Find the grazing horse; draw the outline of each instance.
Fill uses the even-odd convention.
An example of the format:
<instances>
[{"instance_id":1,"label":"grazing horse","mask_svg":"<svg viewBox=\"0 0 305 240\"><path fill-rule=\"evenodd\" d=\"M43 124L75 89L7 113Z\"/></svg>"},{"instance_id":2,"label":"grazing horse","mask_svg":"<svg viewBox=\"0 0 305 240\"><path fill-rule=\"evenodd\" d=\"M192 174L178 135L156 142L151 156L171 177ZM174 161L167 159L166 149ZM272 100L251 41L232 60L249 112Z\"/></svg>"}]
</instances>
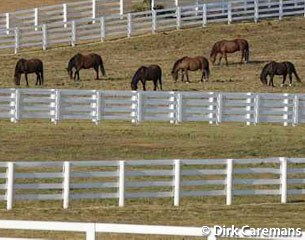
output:
<instances>
[{"instance_id":1,"label":"grazing horse","mask_svg":"<svg viewBox=\"0 0 305 240\"><path fill-rule=\"evenodd\" d=\"M208 81L210 73L209 64L208 60L204 57L202 56L198 56L193 58L185 56L185 57L178 59L174 64L171 73L173 78L175 82L177 82L179 70L180 71L182 72L181 80L183 83L185 74L187 81L187 83L191 81L189 81L188 71L195 71L199 70L202 72L201 81L201 82L206 81Z\"/></svg>"},{"instance_id":2,"label":"grazing horse","mask_svg":"<svg viewBox=\"0 0 305 240\"><path fill-rule=\"evenodd\" d=\"M233 53L237 51L241 51L241 59L240 64L242 64L244 59L246 64L249 60L249 43L244 39L235 39L233 40L222 40L215 43L210 54L210 59L213 64L215 64L216 58L219 53L220 55L218 64L220 65L223 55L228 66L227 53Z\"/></svg>"},{"instance_id":3,"label":"grazing horse","mask_svg":"<svg viewBox=\"0 0 305 240\"><path fill-rule=\"evenodd\" d=\"M301 80L298 75L296 71L295 67L292 63L287 61L285 62L279 62L271 61L263 67L260 77L261 82L265 85L268 85L267 78L268 74L270 78L269 81L269 86L275 87L273 81L274 75L283 75L283 80L281 86L283 86L286 80L287 74L289 75L289 79L290 81L289 86L293 85L292 84L292 72L295 76L297 81L301 83Z\"/></svg>"},{"instance_id":4,"label":"grazing horse","mask_svg":"<svg viewBox=\"0 0 305 240\"><path fill-rule=\"evenodd\" d=\"M79 71L82 69L88 69L92 68L96 71L97 77L96 75L96 80L99 80L99 66L104 77L106 75L101 56L98 55L93 53L88 55L83 55L79 53L78 53L71 58L68 64L67 72L72 80L73 76L73 68L75 68L74 80L76 80L76 75L78 78L77 80L80 80Z\"/></svg>"},{"instance_id":5,"label":"grazing horse","mask_svg":"<svg viewBox=\"0 0 305 240\"><path fill-rule=\"evenodd\" d=\"M132 79L131 84L131 88L132 90L136 90L138 89L137 85L139 81L141 81L143 86L143 91L146 91L146 81L150 81L149 80L153 81L154 85L154 91L156 91L158 84L158 80L159 82L161 91L162 89L162 71L159 65L151 65L147 67L145 66L141 66L135 73Z\"/></svg>"},{"instance_id":6,"label":"grazing horse","mask_svg":"<svg viewBox=\"0 0 305 240\"><path fill-rule=\"evenodd\" d=\"M14 73L15 83L16 85L20 85L21 74L25 74L26 85L29 86L28 82L28 78L27 74L32 73L36 73L37 78L36 83L36 85L43 85L44 81L43 68L43 63L41 60L37 59L31 59L27 60L22 58L17 63L15 69L15 75Z\"/></svg>"}]
</instances>

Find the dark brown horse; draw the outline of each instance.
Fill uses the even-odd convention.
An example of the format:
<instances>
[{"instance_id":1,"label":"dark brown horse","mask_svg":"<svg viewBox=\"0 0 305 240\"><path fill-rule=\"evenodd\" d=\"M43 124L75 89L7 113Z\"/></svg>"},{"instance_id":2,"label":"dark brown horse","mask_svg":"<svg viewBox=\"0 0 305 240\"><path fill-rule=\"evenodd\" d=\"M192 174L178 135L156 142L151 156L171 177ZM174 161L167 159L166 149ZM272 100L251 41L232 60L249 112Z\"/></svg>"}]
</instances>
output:
<instances>
[{"instance_id":1,"label":"dark brown horse","mask_svg":"<svg viewBox=\"0 0 305 240\"><path fill-rule=\"evenodd\" d=\"M269 75L269 86L275 87L273 81L274 75L281 75L283 76L283 80L281 86L283 86L286 80L287 75L289 75L289 79L290 81L289 86L293 85L292 84L292 74L294 74L298 82L302 82L298 75L296 71L295 67L292 63L287 61L285 62L278 62L272 61L267 64L266 64L262 70L260 77L261 82L265 85L268 85L267 75L268 77Z\"/></svg>"},{"instance_id":2,"label":"dark brown horse","mask_svg":"<svg viewBox=\"0 0 305 240\"><path fill-rule=\"evenodd\" d=\"M195 71L200 70L202 73L201 82L206 81L208 81L210 73L209 64L208 60L204 57L203 56L199 56L192 58L186 56L180 59L179 59L175 62L171 72L173 78L175 82L177 82L179 70L180 71L182 72L181 80L183 83L184 79L184 75L186 76L187 82L191 82L189 80L188 71Z\"/></svg>"},{"instance_id":3,"label":"dark brown horse","mask_svg":"<svg viewBox=\"0 0 305 240\"><path fill-rule=\"evenodd\" d=\"M143 90L146 91L146 81L153 81L154 85L154 90L155 92L158 86L158 80L159 82L161 91L162 89L162 71L159 65L151 65L147 67L145 66L141 66L135 73L131 82L131 88L132 90L136 90L138 89L137 85L139 81L141 81L143 86Z\"/></svg>"},{"instance_id":4,"label":"dark brown horse","mask_svg":"<svg viewBox=\"0 0 305 240\"><path fill-rule=\"evenodd\" d=\"M32 73L36 73L37 78L36 83L36 85L43 85L44 81L43 68L43 63L41 60L37 59L31 59L27 60L22 58L17 63L15 69L15 75L14 73L15 83L16 85L20 85L21 74L25 74L26 85L29 86L28 82L28 78L27 74Z\"/></svg>"},{"instance_id":5,"label":"dark brown horse","mask_svg":"<svg viewBox=\"0 0 305 240\"><path fill-rule=\"evenodd\" d=\"M224 57L226 62L226 66L227 64L228 66L227 53L233 53L237 51L241 51L241 59L240 64L242 64L244 59L246 64L249 60L249 43L244 39L235 39L233 40L222 40L215 43L210 54L210 59L213 64L215 64L216 58L219 53L220 55L218 64L220 64L222 59L222 57Z\"/></svg>"},{"instance_id":6,"label":"dark brown horse","mask_svg":"<svg viewBox=\"0 0 305 240\"><path fill-rule=\"evenodd\" d=\"M75 68L74 80L76 80L76 75L78 78L77 80L80 80L79 71L82 69L87 69L94 68L97 74L96 79L97 81L99 78L99 67L104 77L106 75L101 56L98 55L93 53L88 55L83 55L79 53L78 53L71 58L68 64L67 72L72 80L73 76L73 68Z\"/></svg>"}]
</instances>

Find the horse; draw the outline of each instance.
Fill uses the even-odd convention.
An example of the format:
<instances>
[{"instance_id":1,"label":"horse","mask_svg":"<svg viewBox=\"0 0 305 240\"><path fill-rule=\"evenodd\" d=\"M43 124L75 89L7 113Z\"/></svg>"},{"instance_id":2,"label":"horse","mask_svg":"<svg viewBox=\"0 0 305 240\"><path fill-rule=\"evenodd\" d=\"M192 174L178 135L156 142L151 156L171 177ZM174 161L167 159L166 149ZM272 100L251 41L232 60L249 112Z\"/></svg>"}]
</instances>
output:
<instances>
[{"instance_id":1,"label":"horse","mask_svg":"<svg viewBox=\"0 0 305 240\"><path fill-rule=\"evenodd\" d=\"M158 86L158 80L160 85L160 90L162 90L162 71L160 66L156 65L151 65L147 67L145 66L141 66L135 73L132 79L131 84L131 88L132 90L136 90L138 89L137 85L139 81L141 81L143 86L143 91L146 91L146 81L153 81L154 85L154 90L155 92Z\"/></svg>"},{"instance_id":2,"label":"horse","mask_svg":"<svg viewBox=\"0 0 305 240\"><path fill-rule=\"evenodd\" d=\"M289 75L289 79L290 81L289 86L292 86L292 72L295 76L297 81L301 83L301 80L298 75L295 68L294 64L288 61L283 62L279 62L271 61L264 66L261 72L260 77L261 82L265 85L268 85L267 80L267 78L268 74L270 78L269 81L269 86L275 87L273 81L274 75L283 75L283 80L281 86L283 86L286 80L287 74Z\"/></svg>"},{"instance_id":3,"label":"horse","mask_svg":"<svg viewBox=\"0 0 305 240\"><path fill-rule=\"evenodd\" d=\"M96 80L99 80L99 69L100 67L103 76L107 75L106 74L103 64L103 61L100 55L94 53L87 55L83 55L79 53L75 54L70 60L66 69L71 79L73 78L73 68L75 68L74 80L76 80L76 75L78 78L77 80L80 80L79 71L82 69L88 69L92 68L96 71L97 77L96 75Z\"/></svg>"},{"instance_id":4,"label":"horse","mask_svg":"<svg viewBox=\"0 0 305 240\"><path fill-rule=\"evenodd\" d=\"M217 42L213 45L212 50L210 54L210 61L214 64L215 64L216 58L219 53L220 55L218 64L220 65L223 55L228 66L227 53L233 53L237 51L241 51L241 59L240 64L242 64L244 59L246 64L249 60L249 44L247 40L243 39L235 39L233 40L222 40Z\"/></svg>"},{"instance_id":5,"label":"horse","mask_svg":"<svg viewBox=\"0 0 305 240\"><path fill-rule=\"evenodd\" d=\"M209 62L205 57L201 56L191 57L186 56L177 60L174 64L171 73L173 78L175 82L177 82L179 70L180 71L182 72L181 80L183 83L185 74L187 81L187 83L191 81L189 81L188 71L195 71L199 70L202 72L201 81L201 82L209 80L210 71L209 66Z\"/></svg>"},{"instance_id":6,"label":"horse","mask_svg":"<svg viewBox=\"0 0 305 240\"><path fill-rule=\"evenodd\" d=\"M15 82L16 85L20 85L21 74L25 74L26 85L29 86L28 81L28 76L26 76L30 73L36 73L37 78L36 83L36 85L43 85L44 81L43 66L43 62L39 59L31 59L27 60L22 58L23 59L19 59L17 63L15 68L15 72L14 76Z\"/></svg>"}]
</instances>

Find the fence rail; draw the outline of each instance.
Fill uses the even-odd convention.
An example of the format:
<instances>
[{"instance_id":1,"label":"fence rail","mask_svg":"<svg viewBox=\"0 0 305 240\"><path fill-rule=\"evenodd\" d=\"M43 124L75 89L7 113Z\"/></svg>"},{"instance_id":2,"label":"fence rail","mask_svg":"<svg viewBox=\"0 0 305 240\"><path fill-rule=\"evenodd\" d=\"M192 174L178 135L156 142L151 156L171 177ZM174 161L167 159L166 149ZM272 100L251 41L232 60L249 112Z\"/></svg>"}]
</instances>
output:
<instances>
[{"instance_id":1,"label":"fence rail","mask_svg":"<svg viewBox=\"0 0 305 240\"><path fill-rule=\"evenodd\" d=\"M305 194L305 158L270 158L268 159L234 159L160 160L126 161L92 161L70 162L0 162L0 200L6 201L8 210L12 209L15 201L26 200L63 200L63 208L68 208L71 200L84 199L117 199L119 206L124 207L126 199L151 198L172 198L174 206L179 206L181 197L199 196L203 197L216 196L223 196L227 205L231 205L234 198L240 196L264 195L279 196L281 203L286 203L288 196Z\"/></svg>"},{"instance_id":2,"label":"fence rail","mask_svg":"<svg viewBox=\"0 0 305 240\"><path fill-rule=\"evenodd\" d=\"M98 233L132 234L136 235L141 234L147 235L170 236L199 237L205 237L209 240L216 240L224 237L218 237L219 234L215 231L215 227L210 227L211 232L207 237L203 232L203 227L192 227L170 226L148 225L119 224L90 223L68 222L35 221L26 221L4 220L0 220L0 229L13 230L23 230L46 231L82 232L86 234L86 240L95 240L97 232ZM260 235L252 238L250 233L243 233L240 229L237 234L228 234L232 236L225 237L225 239L254 239L277 240L305 240L305 232L301 232L303 236L297 237L278 237L268 236L268 234L258 234ZM12 238L4 238L8 240Z\"/></svg>"},{"instance_id":3,"label":"fence rail","mask_svg":"<svg viewBox=\"0 0 305 240\"><path fill-rule=\"evenodd\" d=\"M103 41L109 39L127 37L144 34L184 28L203 26L209 23L218 22L227 22L228 24L239 21L252 20L256 22L260 19L273 18L281 19L286 16L305 16L305 4L304 0L277 0L273 1L259 0L235 0L228 3L223 2L217 2L202 4L195 4L188 6L183 6L177 5L176 7L135 13L121 14L101 15L95 14L94 18L83 15L80 20L75 17L73 21L69 21L67 13L59 16L65 20L56 20L52 23L39 23L34 26L12 27L6 22L7 29L0 30L0 49L14 49L16 54L20 49L30 47L40 47L44 50L52 46L60 44L75 46L76 44L91 41ZM67 6L62 8L67 12ZM47 10L45 16L49 13ZM50 16L46 19L52 19Z\"/></svg>"},{"instance_id":4,"label":"fence rail","mask_svg":"<svg viewBox=\"0 0 305 240\"><path fill-rule=\"evenodd\" d=\"M262 123L280 123L286 126L291 125L295 126L305 122L305 94L287 94L251 93L227 93L205 92L152 92L118 91L78 90L34 89L0 89L0 119L9 119L14 122L25 119L48 119L55 123L68 119L73 120L91 120L97 124L105 120L124 120L136 123L147 121L167 121L171 123L178 123L192 121L200 121L219 124L223 122L240 122L248 125Z\"/></svg>"}]
</instances>

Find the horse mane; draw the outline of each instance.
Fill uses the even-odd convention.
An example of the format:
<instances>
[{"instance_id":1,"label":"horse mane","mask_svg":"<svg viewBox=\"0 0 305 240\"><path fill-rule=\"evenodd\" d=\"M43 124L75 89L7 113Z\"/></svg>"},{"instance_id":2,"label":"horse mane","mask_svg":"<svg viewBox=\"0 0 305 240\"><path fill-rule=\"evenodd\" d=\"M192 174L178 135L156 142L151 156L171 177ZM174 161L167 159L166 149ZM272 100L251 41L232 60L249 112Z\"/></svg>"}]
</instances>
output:
<instances>
[{"instance_id":1,"label":"horse mane","mask_svg":"<svg viewBox=\"0 0 305 240\"><path fill-rule=\"evenodd\" d=\"M185 56L181 58L176 61L173 66L172 71L173 73L177 67L178 63L179 64L187 58L189 57Z\"/></svg>"},{"instance_id":2,"label":"horse mane","mask_svg":"<svg viewBox=\"0 0 305 240\"><path fill-rule=\"evenodd\" d=\"M214 44L211 51L210 56L211 57L216 53L217 53L220 43L221 44L225 41L227 40L220 40L222 41L218 41L215 43Z\"/></svg>"},{"instance_id":3,"label":"horse mane","mask_svg":"<svg viewBox=\"0 0 305 240\"><path fill-rule=\"evenodd\" d=\"M15 74L17 74L19 69L20 69L20 65L21 67L27 60L23 58L22 58L20 59L19 59L15 67Z\"/></svg>"},{"instance_id":4,"label":"horse mane","mask_svg":"<svg viewBox=\"0 0 305 240\"><path fill-rule=\"evenodd\" d=\"M269 73L269 68L270 68L272 64L277 63L274 61L270 61L272 62L267 63L263 68L260 75L260 79L263 84L267 85L267 80L266 78Z\"/></svg>"}]
</instances>

